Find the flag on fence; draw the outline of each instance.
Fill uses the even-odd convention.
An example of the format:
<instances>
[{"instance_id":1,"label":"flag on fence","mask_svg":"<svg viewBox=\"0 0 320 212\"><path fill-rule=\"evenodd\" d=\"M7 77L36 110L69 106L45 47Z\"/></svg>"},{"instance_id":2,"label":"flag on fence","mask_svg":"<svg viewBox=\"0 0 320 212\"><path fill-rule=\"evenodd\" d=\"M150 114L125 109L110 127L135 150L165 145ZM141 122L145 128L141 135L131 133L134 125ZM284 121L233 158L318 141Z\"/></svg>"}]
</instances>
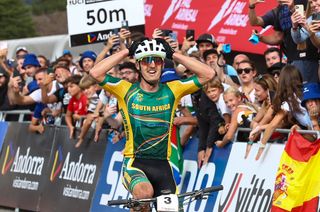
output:
<instances>
[{"instance_id":1,"label":"flag on fence","mask_svg":"<svg viewBox=\"0 0 320 212\"><path fill-rule=\"evenodd\" d=\"M283 152L278 169L275 182L275 188L272 203L272 212L285 211L293 211L298 212L307 211L305 212L313 211L317 211L319 206L320 184L320 139L314 142L310 142L304 138L299 133L295 131L290 136Z\"/></svg>"},{"instance_id":2,"label":"flag on fence","mask_svg":"<svg viewBox=\"0 0 320 212\"><path fill-rule=\"evenodd\" d=\"M179 185L181 181L181 176L183 169L183 161L182 148L180 142L179 128L176 127L178 126L173 125L171 133L171 149L170 164L172 168L175 180L177 185Z\"/></svg>"}]
</instances>

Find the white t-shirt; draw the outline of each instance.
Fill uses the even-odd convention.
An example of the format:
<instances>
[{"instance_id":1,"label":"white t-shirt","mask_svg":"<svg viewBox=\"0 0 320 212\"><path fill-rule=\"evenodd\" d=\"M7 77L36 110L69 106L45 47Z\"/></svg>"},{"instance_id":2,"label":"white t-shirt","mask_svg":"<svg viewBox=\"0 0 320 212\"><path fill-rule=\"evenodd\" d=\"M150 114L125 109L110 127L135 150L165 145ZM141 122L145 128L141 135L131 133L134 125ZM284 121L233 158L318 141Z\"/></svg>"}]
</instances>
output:
<instances>
[{"instance_id":1,"label":"white t-shirt","mask_svg":"<svg viewBox=\"0 0 320 212\"><path fill-rule=\"evenodd\" d=\"M43 102L42 101L41 89L38 89L34 91L29 95L35 102L39 103ZM57 90L58 89L62 87L55 79L52 83L52 87L50 91L47 94L47 96L49 96L56 92ZM56 110L61 109L62 105L62 103L60 102L55 102L57 103L47 104L48 108L52 110Z\"/></svg>"},{"instance_id":2,"label":"white t-shirt","mask_svg":"<svg viewBox=\"0 0 320 212\"><path fill-rule=\"evenodd\" d=\"M302 126L309 127L312 129L312 123L308 114L307 110L299 104L301 103L300 99L298 99L299 105L299 106L301 113L294 113L292 114L293 116ZM283 102L281 106L281 109L287 112L291 112L290 109L289 104L287 102Z\"/></svg>"},{"instance_id":3,"label":"white t-shirt","mask_svg":"<svg viewBox=\"0 0 320 212\"><path fill-rule=\"evenodd\" d=\"M105 90L101 90L101 91L99 95L99 100L103 103L101 104L106 105L109 101L109 97L106 95Z\"/></svg>"}]
</instances>

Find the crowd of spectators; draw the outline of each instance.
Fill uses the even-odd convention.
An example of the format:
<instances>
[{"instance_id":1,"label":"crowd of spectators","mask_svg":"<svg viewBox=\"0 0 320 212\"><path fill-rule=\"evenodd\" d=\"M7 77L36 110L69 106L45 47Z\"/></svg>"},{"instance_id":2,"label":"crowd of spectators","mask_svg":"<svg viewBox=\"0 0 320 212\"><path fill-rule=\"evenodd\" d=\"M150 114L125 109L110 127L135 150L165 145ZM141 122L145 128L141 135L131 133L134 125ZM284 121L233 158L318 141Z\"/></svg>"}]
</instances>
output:
<instances>
[{"instance_id":1,"label":"crowd of spectators","mask_svg":"<svg viewBox=\"0 0 320 212\"><path fill-rule=\"evenodd\" d=\"M312 19L320 10L320 0L307 0L305 15L298 13L294 6L299 1L287 0L279 1L279 6L261 16L256 15L255 8L260 6L259 0L249 0L249 20L251 25L265 27L272 24L275 34L267 36L257 34L261 42L279 47L269 47L264 54L267 70L256 70L256 64L245 54L239 54L234 57L232 66L226 63L223 45L216 42L213 35L205 33L196 38L188 37L181 43L169 36L164 36L162 30L155 29L152 37L165 39L175 51L179 51L208 65L216 72L215 77L200 90L181 99L174 122L176 126L181 127L181 144L185 145L191 136L199 136L198 155L198 163L199 167L208 162L213 148L222 148L234 139L238 127L253 128L251 132L238 132L236 140L247 143L247 153L254 142L261 140L257 160L263 151L267 142L282 142L286 136L275 132L275 128L295 128L319 130L320 110L319 59L320 37L320 21ZM116 142L125 137L122 128L122 115L117 109L117 99L109 93L101 89L95 81L88 73L96 63L128 46L132 41L130 30L122 28L118 34L110 36L99 55L89 50L82 53L79 60L75 62L71 50L62 51L62 56L55 61L49 61L45 56L32 54L24 47L17 48L13 64L6 58L7 50L0 50L0 111L22 109L30 109L33 113L29 129L33 132L44 133L44 125L66 124L71 138L76 140L75 148L81 146L91 126L95 131L92 141L98 141L100 129L107 128L112 136L112 141ZM107 73L113 76L134 83L140 81L139 68L133 58L129 57ZM161 80L162 84L174 80L181 80L193 76L186 68L169 60L165 60ZM144 38L142 35L134 38L135 42ZM75 138L77 127L80 131ZM262 131L266 132L260 137Z\"/></svg>"}]
</instances>

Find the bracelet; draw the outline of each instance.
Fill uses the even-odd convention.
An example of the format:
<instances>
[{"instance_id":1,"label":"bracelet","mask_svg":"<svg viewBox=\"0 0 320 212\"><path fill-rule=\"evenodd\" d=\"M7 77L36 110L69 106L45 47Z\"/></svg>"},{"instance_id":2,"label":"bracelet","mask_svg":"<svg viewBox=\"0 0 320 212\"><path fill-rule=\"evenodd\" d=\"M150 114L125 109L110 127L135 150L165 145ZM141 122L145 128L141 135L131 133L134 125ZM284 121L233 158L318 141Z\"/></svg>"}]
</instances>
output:
<instances>
[{"instance_id":1,"label":"bracelet","mask_svg":"<svg viewBox=\"0 0 320 212\"><path fill-rule=\"evenodd\" d=\"M249 3L249 9L255 9L255 5L250 5Z\"/></svg>"},{"instance_id":2,"label":"bracelet","mask_svg":"<svg viewBox=\"0 0 320 212\"><path fill-rule=\"evenodd\" d=\"M266 144L264 144L259 141L258 144L259 144L259 148L260 148L264 149L266 146Z\"/></svg>"},{"instance_id":3,"label":"bracelet","mask_svg":"<svg viewBox=\"0 0 320 212\"><path fill-rule=\"evenodd\" d=\"M254 142L249 140L247 143L249 145L253 145Z\"/></svg>"}]
</instances>

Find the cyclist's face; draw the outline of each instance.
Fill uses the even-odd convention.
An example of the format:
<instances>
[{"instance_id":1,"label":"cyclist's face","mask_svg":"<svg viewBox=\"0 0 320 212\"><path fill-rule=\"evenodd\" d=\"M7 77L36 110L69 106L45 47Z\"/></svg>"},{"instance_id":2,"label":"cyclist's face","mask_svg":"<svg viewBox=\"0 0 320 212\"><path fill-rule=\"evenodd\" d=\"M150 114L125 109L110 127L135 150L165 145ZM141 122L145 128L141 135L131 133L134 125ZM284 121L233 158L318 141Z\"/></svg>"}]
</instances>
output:
<instances>
[{"instance_id":1,"label":"cyclist's face","mask_svg":"<svg viewBox=\"0 0 320 212\"><path fill-rule=\"evenodd\" d=\"M142 75L144 79L152 83L154 82L155 83L159 81L161 75L161 71L164 63L162 58L158 57L147 57L142 59L139 61L138 61L140 65L140 70Z\"/></svg>"}]
</instances>

